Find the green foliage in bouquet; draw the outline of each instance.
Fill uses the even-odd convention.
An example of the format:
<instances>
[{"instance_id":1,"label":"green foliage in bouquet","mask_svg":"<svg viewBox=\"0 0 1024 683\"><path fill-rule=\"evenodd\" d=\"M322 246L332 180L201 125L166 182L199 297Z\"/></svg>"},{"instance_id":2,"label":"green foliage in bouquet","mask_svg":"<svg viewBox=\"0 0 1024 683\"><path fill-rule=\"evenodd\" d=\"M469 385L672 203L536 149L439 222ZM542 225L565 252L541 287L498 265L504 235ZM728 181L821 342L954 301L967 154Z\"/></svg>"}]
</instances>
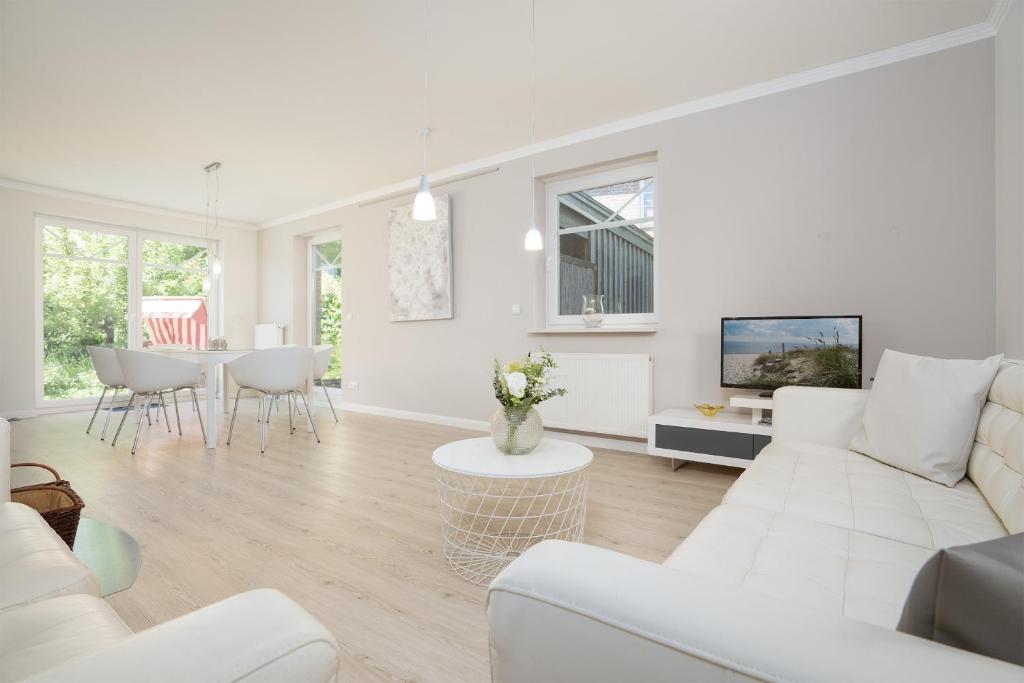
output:
<instances>
[{"instance_id":1,"label":"green foliage in bouquet","mask_svg":"<svg viewBox=\"0 0 1024 683\"><path fill-rule=\"evenodd\" d=\"M496 399L507 408L525 408L557 396L564 396L567 390L551 386L551 371L558 366L550 355L542 349L537 353L533 353L521 359L504 364L495 359L493 385Z\"/></svg>"}]
</instances>

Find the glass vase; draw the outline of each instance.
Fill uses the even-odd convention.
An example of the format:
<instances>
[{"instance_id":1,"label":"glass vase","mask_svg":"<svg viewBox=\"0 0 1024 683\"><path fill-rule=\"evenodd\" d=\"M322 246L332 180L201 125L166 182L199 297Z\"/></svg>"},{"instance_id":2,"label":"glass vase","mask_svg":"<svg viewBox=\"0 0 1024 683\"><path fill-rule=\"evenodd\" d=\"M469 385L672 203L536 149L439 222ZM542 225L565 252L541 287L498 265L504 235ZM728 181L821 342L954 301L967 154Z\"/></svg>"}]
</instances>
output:
<instances>
[{"instance_id":1,"label":"glass vase","mask_svg":"<svg viewBox=\"0 0 1024 683\"><path fill-rule=\"evenodd\" d=\"M599 327L602 323L604 316L604 294L600 295L582 295L583 303L581 314L585 327Z\"/></svg>"},{"instance_id":2,"label":"glass vase","mask_svg":"<svg viewBox=\"0 0 1024 683\"><path fill-rule=\"evenodd\" d=\"M543 423L540 415L533 407L511 406L513 407L500 406L493 415L491 421L491 434L495 446L504 453L510 455L520 455L529 453L537 447L543 435Z\"/></svg>"}]
</instances>

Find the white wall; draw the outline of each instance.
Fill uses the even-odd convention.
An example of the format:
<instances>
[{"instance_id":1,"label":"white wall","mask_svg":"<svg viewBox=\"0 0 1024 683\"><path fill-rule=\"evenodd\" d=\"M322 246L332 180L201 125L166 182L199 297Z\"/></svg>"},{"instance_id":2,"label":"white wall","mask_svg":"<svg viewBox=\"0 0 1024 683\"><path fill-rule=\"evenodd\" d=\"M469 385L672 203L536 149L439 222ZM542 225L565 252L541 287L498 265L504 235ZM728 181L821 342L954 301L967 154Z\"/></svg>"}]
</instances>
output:
<instances>
[{"instance_id":1,"label":"white wall","mask_svg":"<svg viewBox=\"0 0 1024 683\"><path fill-rule=\"evenodd\" d=\"M34 286L40 265L36 260L34 236L36 214L92 221L114 225L174 234L202 236L204 227L201 221L116 207L94 202L0 187L0 339L0 416L22 416L32 414L36 408L35 345L35 309ZM224 332L230 343L236 346L251 345L257 307L257 235L256 231L222 227L224 267L223 282Z\"/></svg>"},{"instance_id":2,"label":"white wall","mask_svg":"<svg viewBox=\"0 0 1024 683\"><path fill-rule=\"evenodd\" d=\"M1024 358L1024 1L1017 0L1005 18L995 41L995 141L998 286L998 349L1008 355L1015 358Z\"/></svg>"},{"instance_id":3,"label":"white wall","mask_svg":"<svg viewBox=\"0 0 1024 683\"><path fill-rule=\"evenodd\" d=\"M992 39L846 77L552 151L536 158L538 176L656 151L659 171L660 330L655 336L532 336L527 331L542 324L543 257L522 251L531 179L528 160L504 164L499 172L449 185L453 214L455 317L450 321L389 323L386 220L389 207L412 197L361 207L352 206L260 232L260 319L293 325L292 340L305 340L305 273L301 271L302 235L335 226L342 226L344 309L355 316L343 329L345 381L359 380L359 390L345 390L348 402L482 420L495 409L489 378L492 357L507 357L541 345L553 351L651 352L655 358L655 409L721 399L728 393L719 388L719 318L725 315L864 314L866 375L870 377L884 347L937 356L983 357L996 347ZM523 316L510 315L513 303L523 304Z\"/></svg>"}]
</instances>

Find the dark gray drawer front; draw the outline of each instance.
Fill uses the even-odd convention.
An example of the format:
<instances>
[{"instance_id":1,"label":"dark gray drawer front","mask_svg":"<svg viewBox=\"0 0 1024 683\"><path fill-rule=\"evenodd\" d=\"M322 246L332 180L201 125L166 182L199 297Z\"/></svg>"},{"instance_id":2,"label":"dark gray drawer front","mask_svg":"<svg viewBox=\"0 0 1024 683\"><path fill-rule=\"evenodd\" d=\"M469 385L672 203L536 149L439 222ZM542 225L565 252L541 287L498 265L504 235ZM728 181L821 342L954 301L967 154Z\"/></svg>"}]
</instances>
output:
<instances>
[{"instance_id":1,"label":"dark gray drawer front","mask_svg":"<svg viewBox=\"0 0 1024 683\"><path fill-rule=\"evenodd\" d=\"M757 434L758 435L753 435L754 455L759 454L771 441L771 437L769 436Z\"/></svg>"},{"instance_id":2,"label":"dark gray drawer front","mask_svg":"<svg viewBox=\"0 0 1024 683\"><path fill-rule=\"evenodd\" d=\"M759 448L755 449L755 435L742 433L699 429L666 425L656 425L655 436L655 446L659 448L750 460L752 460Z\"/></svg>"}]
</instances>

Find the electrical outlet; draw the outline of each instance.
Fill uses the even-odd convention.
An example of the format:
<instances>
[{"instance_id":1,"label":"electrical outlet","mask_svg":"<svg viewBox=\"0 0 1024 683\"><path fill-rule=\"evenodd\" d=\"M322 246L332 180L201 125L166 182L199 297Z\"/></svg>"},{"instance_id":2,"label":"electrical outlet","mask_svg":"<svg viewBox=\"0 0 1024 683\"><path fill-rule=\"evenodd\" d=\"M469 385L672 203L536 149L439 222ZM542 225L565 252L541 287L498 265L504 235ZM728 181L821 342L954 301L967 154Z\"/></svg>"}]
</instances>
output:
<instances>
[{"instance_id":1,"label":"electrical outlet","mask_svg":"<svg viewBox=\"0 0 1024 683\"><path fill-rule=\"evenodd\" d=\"M512 305L512 313L513 315L517 315L521 314L521 305L517 303Z\"/></svg>"},{"instance_id":2,"label":"electrical outlet","mask_svg":"<svg viewBox=\"0 0 1024 683\"><path fill-rule=\"evenodd\" d=\"M355 390L359 390L359 382L355 380L353 380L348 382L348 388Z\"/></svg>"}]
</instances>

